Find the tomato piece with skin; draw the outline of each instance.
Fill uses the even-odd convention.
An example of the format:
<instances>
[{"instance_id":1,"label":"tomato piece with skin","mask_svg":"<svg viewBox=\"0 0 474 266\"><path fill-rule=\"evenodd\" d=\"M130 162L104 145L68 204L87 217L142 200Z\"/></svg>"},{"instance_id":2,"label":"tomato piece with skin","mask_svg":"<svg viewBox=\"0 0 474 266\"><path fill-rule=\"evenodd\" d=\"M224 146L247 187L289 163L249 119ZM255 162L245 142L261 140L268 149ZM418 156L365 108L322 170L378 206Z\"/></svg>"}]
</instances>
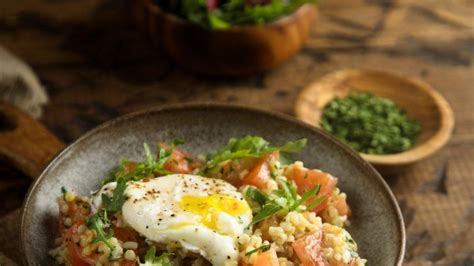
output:
<instances>
[{"instance_id":1,"label":"tomato piece with skin","mask_svg":"<svg viewBox=\"0 0 474 266\"><path fill-rule=\"evenodd\" d=\"M69 262L74 266L78 266L93 265L98 259L99 254L94 254L89 257L83 256L82 253L83 248L79 245L73 241L72 236L78 234L78 229L80 225L84 224L84 220L78 222L65 231L63 238L66 244L68 252L69 258Z\"/></svg>"},{"instance_id":2,"label":"tomato piece with skin","mask_svg":"<svg viewBox=\"0 0 474 266\"><path fill-rule=\"evenodd\" d=\"M118 227L114 226L113 228L114 236L119 240L123 242L138 242L138 234L130 229L128 228L122 227Z\"/></svg>"},{"instance_id":3,"label":"tomato piece with skin","mask_svg":"<svg viewBox=\"0 0 474 266\"><path fill-rule=\"evenodd\" d=\"M60 219L60 229L63 233L62 237L64 242L65 242L68 253L69 261L72 266L78 266L95 265L99 258L100 254L93 253L89 256L83 256L82 253L83 248L73 241L73 236L79 234L78 231L80 225L85 225L85 220L90 214L90 207L83 202L74 201L68 203L68 211L67 216L62 215ZM132 241L137 242L137 233L134 232L127 228L119 228L114 226L113 228L115 237L122 241ZM129 261L122 259L124 260L119 261L119 266L130 266L137 265L135 261ZM70 217L74 223L71 227L67 228L64 227L64 220L66 217Z\"/></svg>"},{"instance_id":4,"label":"tomato piece with skin","mask_svg":"<svg viewBox=\"0 0 474 266\"><path fill-rule=\"evenodd\" d=\"M66 231L65 235L63 236L65 240L68 252L69 257L69 261L72 266L78 266L95 265L101 255L94 252L89 256L82 255L83 248L72 240L72 236L76 234L79 226L85 222L81 222L74 225ZM114 236L123 241L136 241L135 233L126 228L122 228L114 227ZM130 261L123 259L117 262L119 266L134 266L138 264L134 261Z\"/></svg>"},{"instance_id":5,"label":"tomato piece with skin","mask_svg":"<svg viewBox=\"0 0 474 266\"><path fill-rule=\"evenodd\" d=\"M279 266L279 264L276 252L273 248L259 254L256 259L253 265L254 266Z\"/></svg>"},{"instance_id":6,"label":"tomato piece with skin","mask_svg":"<svg viewBox=\"0 0 474 266\"><path fill-rule=\"evenodd\" d=\"M262 189L266 187L268 181L271 177L271 169L270 164L274 163L279 157L279 151L267 155L258 160L258 161L244 178L238 186L247 185L252 185L260 189Z\"/></svg>"},{"instance_id":7,"label":"tomato piece with skin","mask_svg":"<svg viewBox=\"0 0 474 266\"><path fill-rule=\"evenodd\" d=\"M328 205L334 189L337 182L337 179L327 173L317 170L313 170L302 167L293 166L287 169L285 175L289 180L293 180L297 186L297 190L298 194L302 194L306 191L312 189L315 185L320 185L320 189L318 195L309 199L307 202L307 204L320 197L324 196L326 198L311 211L317 213L325 209Z\"/></svg>"},{"instance_id":8,"label":"tomato piece with skin","mask_svg":"<svg viewBox=\"0 0 474 266\"><path fill-rule=\"evenodd\" d=\"M169 159L163 166L164 169L170 171L174 173L183 174L189 174L195 169L200 167L201 165L200 163L193 159L191 157L188 153L182 150L178 149L174 149ZM159 144L160 148L169 149L169 146L166 144Z\"/></svg>"},{"instance_id":9,"label":"tomato piece with skin","mask_svg":"<svg viewBox=\"0 0 474 266\"><path fill-rule=\"evenodd\" d=\"M323 256L322 251L322 231L318 230L308 234L296 240L292 245L294 251L297 256L301 262L301 266L328 266L330 265L327 261Z\"/></svg>"},{"instance_id":10,"label":"tomato piece with skin","mask_svg":"<svg viewBox=\"0 0 474 266\"><path fill-rule=\"evenodd\" d=\"M163 166L164 169L170 171L174 173L187 174L191 173L191 169L189 165L188 161L185 160L185 158L184 154L179 151L175 150L174 150L169 159Z\"/></svg>"},{"instance_id":11,"label":"tomato piece with skin","mask_svg":"<svg viewBox=\"0 0 474 266\"><path fill-rule=\"evenodd\" d=\"M241 182L239 186L246 185L252 185L260 189L261 189L265 188L268 181L271 178L270 173L270 168L266 158L264 158L259 161L255 167L250 170L250 171L244 178Z\"/></svg>"},{"instance_id":12,"label":"tomato piece with skin","mask_svg":"<svg viewBox=\"0 0 474 266\"><path fill-rule=\"evenodd\" d=\"M238 187L242 184L242 180L241 175L244 171L251 171L258 163L261 160L258 158L248 157L250 158L242 158L231 161L228 161L224 166L223 164L221 172L222 174L222 179L228 182L237 187Z\"/></svg>"}]
</instances>

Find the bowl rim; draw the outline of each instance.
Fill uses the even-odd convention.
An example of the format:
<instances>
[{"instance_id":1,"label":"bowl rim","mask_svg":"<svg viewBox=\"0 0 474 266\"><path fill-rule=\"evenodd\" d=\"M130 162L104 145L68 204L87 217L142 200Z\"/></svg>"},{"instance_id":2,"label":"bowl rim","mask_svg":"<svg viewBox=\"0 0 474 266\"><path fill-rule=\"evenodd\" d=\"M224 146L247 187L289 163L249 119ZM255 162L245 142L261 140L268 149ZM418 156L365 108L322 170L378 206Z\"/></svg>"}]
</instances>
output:
<instances>
[{"instance_id":1,"label":"bowl rim","mask_svg":"<svg viewBox=\"0 0 474 266\"><path fill-rule=\"evenodd\" d=\"M357 161L357 163L363 167L361 170L374 176L375 180L383 187L384 192L388 197L391 207L396 215L397 228L400 235L400 241L397 246L398 247L396 261L396 266L401 266L405 255L406 243L406 231L403 216L397 200L389 186L383 178L375 168L361 157L360 154L350 148L331 135L318 128L314 127L291 116L276 111L272 111L259 108L234 104L212 103L205 102L201 103L169 104L157 107L148 108L126 114L105 122L88 131L70 144L56 155L48 164L42 172L32 183L28 189L21 208L20 241L20 248L24 255L23 260L24 264L28 266L28 259L30 255L26 250L25 244L28 240L26 237L26 216L32 201L33 195L37 193L36 188L48 175L49 171L62 157L66 155L77 145L96 134L113 126L116 124L128 121L144 115L148 115L163 112L186 110L204 110L208 109L221 110L231 110L252 112L259 115L262 115L293 124L311 131L337 146L348 156Z\"/></svg>"},{"instance_id":2,"label":"bowl rim","mask_svg":"<svg viewBox=\"0 0 474 266\"><path fill-rule=\"evenodd\" d=\"M160 15L175 23L190 26L196 27L205 31L210 32L216 33L229 32L237 32L269 27L281 27L292 23L295 18L304 15L307 10L312 9L317 9L317 4L307 3L302 5L289 14L287 14L267 23L250 25L240 25L238 26L232 25L228 28L224 29L210 29L206 28L182 18L172 13L164 11L163 9L151 0L137 0L142 2L142 4L152 12L156 14Z\"/></svg>"},{"instance_id":3,"label":"bowl rim","mask_svg":"<svg viewBox=\"0 0 474 266\"><path fill-rule=\"evenodd\" d=\"M297 98L294 110L297 117L303 121L307 121L300 110L300 106L308 103L304 98L305 95L310 93L312 87L317 84L329 80L337 80L341 83L349 77L363 75L379 75L397 79L413 84L417 88L426 93L436 105L440 113L440 117L439 121L440 127L430 138L407 150L396 154L377 155L358 152L362 157L369 162L381 165L387 165L391 166L398 165L407 165L419 161L428 157L445 146L450 139L455 125L455 119L454 114L450 105L445 98L428 83L416 77L406 76L390 71L385 71L367 68L358 69L354 68L347 68L334 71L327 74L308 85L300 92ZM321 127L308 121L307 123L319 128ZM342 73L347 74L342 78Z\"/></svg>"}]
</instances>

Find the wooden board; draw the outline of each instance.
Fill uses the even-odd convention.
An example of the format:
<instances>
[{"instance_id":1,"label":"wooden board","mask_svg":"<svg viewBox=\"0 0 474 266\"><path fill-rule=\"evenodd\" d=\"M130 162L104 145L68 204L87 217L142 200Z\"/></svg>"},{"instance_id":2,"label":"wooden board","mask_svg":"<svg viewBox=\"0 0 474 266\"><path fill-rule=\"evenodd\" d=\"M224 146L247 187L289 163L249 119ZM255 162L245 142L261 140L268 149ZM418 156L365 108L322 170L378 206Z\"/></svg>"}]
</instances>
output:
<instances>
[{"instance_id":1,"label":"wooden board","mask_svg":"<svg viewBox=\"0 0 474 266\"><path fill-rule=\"evenodd\" d=\"M469 0L444 1L414 0L385 1L339 0L321 1L320 15L314 24L309 42L303 50L286 64L267 73L239 78L210 78L194 75L177 68L130 25L121 8L124 1L102 0L69 1L65 0L24 0L20 1L1 1L0 6L0 43L28 62L38 74L51 97L51 103L47 106L42 121L65 142L70 142L97 124L122 114L148 107L170 103L193 102L224 102L250 105L292 114L294 101L301 88L328 72L342 68L372 68L392 71L424 79L443 94L453 107L457 123L454 135L448 146L432 158L419 164L409 172L400 176L387 178L402 207L406 222L408 235L406 265L474 265L474 259L474 145L474 115L472 109L474 98L474 13L474 2ZM0 193L0 200L9 202L0 208L0 216L20 206L26 187L25 182L7 181L22 178L21 174L4 165L0 169L2 181L7 189ZM21 257L14 245L0 246L0 250L15 261ZM12 225L3 219L1 225Z\"/></svg>"}]
</instances>

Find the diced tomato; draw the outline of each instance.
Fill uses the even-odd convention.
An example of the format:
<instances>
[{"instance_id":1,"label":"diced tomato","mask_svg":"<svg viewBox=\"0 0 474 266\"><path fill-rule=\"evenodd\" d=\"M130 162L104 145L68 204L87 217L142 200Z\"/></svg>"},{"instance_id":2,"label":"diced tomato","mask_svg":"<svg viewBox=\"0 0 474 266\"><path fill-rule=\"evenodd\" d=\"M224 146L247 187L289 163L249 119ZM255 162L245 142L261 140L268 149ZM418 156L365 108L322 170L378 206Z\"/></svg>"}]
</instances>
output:
<instances>
[{"instance_id":1,"label":"diced tomato","mask_svg":"<svg viewBox=\"0 0 474 266\"><path fill-rule=\"evenodd\" d=\"M123 242L129 242L129 241L133 242L137 242L138 236L138 234L134 231L128 228L122 227L118 227L114 226L113 228L114 236L119 240Z\"/></svg>"},{"instance_id":2,"label":"diced tomato","mask_svg":"<svg viewBox=\"0 0 474 266\"><path fill-rule=\"evenodd\" d=\"M243 179L239 184L239 186L244 185L252 185L256 187L261 189L265 188L268 181L271 177L271 169L270 164L273 164L279 157L279 151L267 155L263 157L254 163L249 172Z\"/></svg>"},{"instance_id":3,"label":"diced tomato","mask_svg":"<svg viewBox=\"0 0 474 266\"><path fill-rule=\"evenodd\" d=\"M329 201L335 187L337 179L333 177L329 174L318 170L313 170L301 167L290 167L285 173L286 177L291 180L295 181L297 188L299 194L301 194L317 185L320 185L320 190L317 196L310 199L307 203L310 203L317 198L324 196L325 200L315 207L312 211L317 213L324 209L328 206Z\"/></svg>"},{"instance_id":4,"label":"diced tomato","mask_svg":"<svg viewBox=\"0 0 474 266\"><path fill-rule=\"evenodd\" d=\"M339 215L343 216L344 215L351 216L351 210L348 204L347 203L346 199L340 198L337 201L329 203L332 205L337 209Z\"/></svg>"},{"instance_id":5,"label":"diced tomato","mask_svg":"<svg viewBox=\"0 0 474 266\"><path fill-rule=\"evenodd\" d=\"M220 177L233 185L237 187L248 184L253 185L259 188L265 187L267 181L270 176L271 167L269 166L273 163L279 158L279 152L273 152L272 154L266 155L259 158L251 157L242 158L229 161L224 165L219 173L223 175Z\"/></svg>"},{"instance_id":6,"label":"diced tomato","mask_svg":"<svg viewBox=\"0 0 474 266\"><path fill-rule=\"evenodd\" d=\"M252 185L260 189L265 188L268 181L271 177L270 176L270 168L266 158L262 158L257 164L254 168L251 169L249 173L245 176L240 185Z\"/></svg>"},{"instance_id":7,"label":"diced tomato","mask_svg":"<svg viewBox=\"0 0 474 266\"><path fill-rule=\"evenodd\" d=\"M241 175L244 171L248 171L256 166L260 159L261 158L252 158L245 158L237 159L232 161L228 161L225 165L223 165L221 170L222 178L236 187L240 186L242 182Z\"/></svg>"},{"instance_id":8,"label":"diced tomato","mask_svg":"<svg viewBox=\"0 0 474 266\"><path fill-rule=\"evenodd\" d=\"M85 223L83 221L74 225L67 230L63 236L65 242L67 247L69 257L69 261L72 266L80 266L95 265L101 255L94 252L89 256L83 256L82 253L83 248L79 244L74 242L72 236L78 234L77 230L80 225ZM136 241L135 233L130 230L126 228L122 228L114 227L114 236L123 241ZM134 261L130 261L123 259L117 262L119 266L134 266L138 264Z\"/></svg>"},{"instance_id":9,"label":"diced tomato","mask_svg":"<svg viewBox=\"0 0 474 266\"><path fill-rule=\"evenodd\" d=\"M254 263L253 266L279 266L279 264L276 252L273 248L259 254Z\"/></svg>"},{"instance_id":10,"label":"diced tomato","mask_svg":"<svg viewBox=\"0 0 474 266\"><path fill-rule=\"evenodd\" d=\"M306 235L301 238L297 239L292 245L293 249L301 262L301 266L326 266L331 265L327 261L323 256L322 251L322 231L317 231L313 232Z\"/></svg>"},{"instance_id":11,"label":"diced tomato","mask_svg":"<svg viewBox=\"0 0 474 266\"><path fill-rule=\"evenodd\" d=\"M64 233L63 238L66 244L68 252L69 258L69 262L74 266L83 266L95 264L98 258L98 254L93 253L90 257L83 256L82 253L83 248L79 244L74 242L72 238L73 235L77 235L79 233L77 232L79 225L84 224L84 220L80 221L72 226Z\"/></svg>"},{"instance_id":12,"label":"diced tomato","mask_svg":"<svg viewBox=\"0 0 474 266\"><path fill-rule=\"evenodd\" d=\"M123 167L123 174L126 175L130 174L131 173L136 170L137 163L136 162L128 161L130 162L126 162Z\"/></svg>"},{"instance_id":13,"label":"diced tomato","mask_svg":"<svg viewBox=\"0 0 474 266\"><path fill-rule=\"evenodd\" d=\"M174 173L188 174L192 172L191 171L188 161L185 160L185 158L184 154L179 151L175 150L174 150L169 160L165 163L163 167L165 169Z\"/></svg>"},{"instance_id":14,"label":"diced tomato","mask_svg":"<svg viewBox=\"0 0 474 266\"><path fill-rule=\"evenodd\" d=\"M64 216L64 214L60 212L59 226L60 232L64 232L66 229L64 226L64 222L66 218L70 218L73 224L83 221L85 217L89 216L90 212L91 212L90 205L91 204L84 202L75 200L71 202L64 202L64 201L60 204L67 204L68 206L68 210L66 214Z\"/></svg>"},{"instance_id":15,"label":"diced tomato","mask_svg":"<svg viewBox=\"0 0 474 266\"><path fill-rule=\"evenodd\" d=\"M170 158L163 166L164 169L170 171L174 173L189 174L195 169L200 167L201 165L200 163L193 159L191 157L187 152L178 149L174 149L172 154L171 154ZM169 146L165 144L159 144L160 148L169 149Z\"/></svg>"}]
</instances>

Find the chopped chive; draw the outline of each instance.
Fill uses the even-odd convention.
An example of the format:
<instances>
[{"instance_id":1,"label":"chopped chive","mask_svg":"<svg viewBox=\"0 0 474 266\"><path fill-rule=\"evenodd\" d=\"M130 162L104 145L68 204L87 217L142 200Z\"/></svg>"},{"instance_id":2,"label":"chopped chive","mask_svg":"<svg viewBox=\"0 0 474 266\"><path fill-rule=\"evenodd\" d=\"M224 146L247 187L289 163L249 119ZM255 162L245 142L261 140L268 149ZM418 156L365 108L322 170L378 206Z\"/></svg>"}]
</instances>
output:
<instances>
[{"instance_id":1,"label":"chopped chive","mask_svg":"<svg viewBox=\"0 0 474 266\"><path fill-rule=\"evenodd\" d=\"M270 249L271 248L271 244L266 244L268 245L263 245L252 250L246 253L245 252L245 256L249 256L254 253L261 251L264 252Z\"/></svg>"}]
</instances>

